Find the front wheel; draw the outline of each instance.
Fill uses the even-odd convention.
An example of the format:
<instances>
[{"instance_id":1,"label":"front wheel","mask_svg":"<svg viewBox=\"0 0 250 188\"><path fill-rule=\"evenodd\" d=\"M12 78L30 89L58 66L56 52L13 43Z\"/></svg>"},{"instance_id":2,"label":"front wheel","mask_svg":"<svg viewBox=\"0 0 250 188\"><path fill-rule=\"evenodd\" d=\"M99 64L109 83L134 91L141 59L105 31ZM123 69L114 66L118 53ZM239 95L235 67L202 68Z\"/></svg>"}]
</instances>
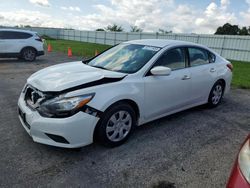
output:
<instances>
[{"instance_id":1,"label":"front wheel","mask_svg":"<svg viewBox=\"0 0 250 188\"><path fill-rule=\"evenodd\" d=\"M210 92L209 99L208 98L208 103L209 107L214 107L218 106L222 99L224 90L224 85L222 81L217 81L212 88Z\"/></svg>"},{"instance_id":2,"label":"front wheel","mask_svg":"<svg viewBox=\"0 0 250 188\"><path fill-rule=\"evenodd\" d=\"M114 105L107 110L104 114L98 125L97 130L96 138L101 144L109 147L113 147L118 146L122 144L127 140L131 133L135 124L136 124L136 116L135 112L131 106L125 103L119 103L115 105Z\"/></svg>"},{"instance_id":3,"label":"front wheel","mask_svg":"<svg viewBox=\"0 0 250 188\"><path fill-rule=\"evenodd\" d=\"M26 61L30 61L30 62L35 60L36 58L36 50L32 48L25 48L24 50L23 48L22 54L22 58Z\"/></svg>"}]
</instances>

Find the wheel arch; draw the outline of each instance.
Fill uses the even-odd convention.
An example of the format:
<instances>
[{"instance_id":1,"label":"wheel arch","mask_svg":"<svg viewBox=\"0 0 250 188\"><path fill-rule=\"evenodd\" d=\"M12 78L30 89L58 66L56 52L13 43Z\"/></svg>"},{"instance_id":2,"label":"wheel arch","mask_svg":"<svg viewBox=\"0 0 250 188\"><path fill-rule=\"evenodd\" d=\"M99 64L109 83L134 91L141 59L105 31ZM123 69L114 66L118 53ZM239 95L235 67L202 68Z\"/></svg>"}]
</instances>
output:
<instances>
[{"instance_id":1,"label":"wheel arch","mask_svg":"<svg viewBox=\"0 0 250 188\"><path fill-rule=\"evenodd\" d=\"M129 105L135 110L136 116L136 124L138 124L138 122L140 115L140 110L138 105L134 100L130 99L123 99L119 100L115 102L114 102L106 108L104 112L103 111L103 115L104 113L115 105L119 104L120 103L125 103ZM97 137L96 139L97 129L100 124L101 120L100 118L96 125L94 130L93 137L93 141L96 141Z\"/></svg>"},{"instance_id":2,"label":"wheel arch","mask_svg":"<svg viewBox=\"0 0 250 188\"><path fill-rule=\"evenodd\" d=\"M22 55L23 51L24 50L28 48L31 48L35 50L36 54L38 53L37 49L35 47L31 46L27 46L23 47L20 51L20 55Z\"/></svg>"},{"instance_id":3,"label":"wheel arch","mask_svg":"<svg viewBox=\"0 0 250 188\"><path fill-rule=\"evenodd\" d=\"M226 85L226 83L225 79L221 78L219 79L214 83L221 82L222 82L223 86L223 93L224 93Z\"/></svg>"},{"instance_id":4,"label":"wheel arch","mask_svg":"<svg viewBox=\"0 0 250 188\"><path fill-rule=\"evenodd\" d=\"M207 98L207 104L209 101L209 99L212 92L212 90L216 83L221 82L223 86L222 97L224 94L224 92L226 88L226 83L225 79L221 78L220 78L216 80L210 89L210 91Z\"/></svg>"}]
</instances>

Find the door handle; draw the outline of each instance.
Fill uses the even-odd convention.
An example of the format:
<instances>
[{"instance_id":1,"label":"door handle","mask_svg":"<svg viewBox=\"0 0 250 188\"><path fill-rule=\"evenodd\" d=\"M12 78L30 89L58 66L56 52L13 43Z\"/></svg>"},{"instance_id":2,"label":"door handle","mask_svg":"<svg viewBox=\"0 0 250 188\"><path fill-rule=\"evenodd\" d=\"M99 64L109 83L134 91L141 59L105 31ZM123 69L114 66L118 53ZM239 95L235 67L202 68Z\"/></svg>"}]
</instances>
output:
<instances>
[{"instance_id":1,"label":"door handle","mask_svg":"<svg viewBox=\"0 0 250 188\"><path fill-rule=\"evenodd\" d=\"M211 68L210 71L211 72L215 72L217 70L215 68Z\"/></svg>"},{"instance_id":2,"label":"door handle","mask_svg":"<svg viewBox=\"0 0 250 188\"><path fill-rule=\"evenodd\" d=\"M182 79L183 80L187 80L191 78L190 76L186 75L184 75Z\"/></svg>"}]
</instances>

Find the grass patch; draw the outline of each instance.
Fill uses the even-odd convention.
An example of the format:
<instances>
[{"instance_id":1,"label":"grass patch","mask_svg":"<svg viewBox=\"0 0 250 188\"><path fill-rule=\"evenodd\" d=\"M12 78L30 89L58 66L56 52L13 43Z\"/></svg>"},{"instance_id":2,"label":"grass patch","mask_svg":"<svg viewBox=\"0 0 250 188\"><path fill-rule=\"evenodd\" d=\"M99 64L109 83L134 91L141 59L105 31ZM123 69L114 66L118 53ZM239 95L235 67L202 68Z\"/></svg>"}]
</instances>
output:
<instances>
[{"instance_id":1,"label":"grass patch","mask_svg":"<svg viewBox=\"0 0 250 188\"><path fill-rule=\"evenodd\" d=\"M101 52L112 46L106 45L84 42L65 40L57 40L49 39L49 38L46 40L47 44L51 43L53 51L61 51L59 52L67 53L68 47L71 47L73 54L73 55L85 57L85 58L92 57L95 55L95 49L99 52ZM250 62L231 61L234 67L233 74L232 86L235 88L250 89Z\"/></svg>"},{"instance_id":2,"label":"grass patch","mask_svg":"<svg viewBox=\"0 0 250 188\"><path fill-rule=\"evenodd\" d=\"M231 61L234 67L233 71L233 75L232 86L238 88L246 89L250 89L250 62L249 62Z\"/></svg>"},{"instance_id":3,"label":"grass patch","mask_svg":"<svg viewBox=\"0 0 250 188\"><path fill-rule=\"evenodd\" d=\"M109 45L105 45L92 43L83 42L67 40L46 40L46 43L52 45L52 49L53 51L57 51L65 53L67 53L68 47L71 47L73 55L78 56L82 56L86 58L89 57L93 57L95 54L95 50L98 50L96 51L101 52L111 47Z\"/></svg>"}]
</instances>

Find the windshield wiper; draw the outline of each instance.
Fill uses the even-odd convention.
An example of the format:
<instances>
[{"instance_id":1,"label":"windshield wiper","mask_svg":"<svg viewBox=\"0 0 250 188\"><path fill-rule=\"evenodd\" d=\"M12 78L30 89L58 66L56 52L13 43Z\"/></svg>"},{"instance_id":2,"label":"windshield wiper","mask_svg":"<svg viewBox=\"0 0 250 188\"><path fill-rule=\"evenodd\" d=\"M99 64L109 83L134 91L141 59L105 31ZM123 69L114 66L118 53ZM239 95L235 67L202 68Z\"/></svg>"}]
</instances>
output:
<instances>
[{"instance_id":1,"label":"windshield wiper","mask_svg":"<svg viewBox=\"0 0 250 188\"><path fill-rule=\"evenodd\" d=\"M106 68L101 66L91 65L90 66L97 68L99 68L105 70L110 70Z\"/></svg>"},{"instance_id":2,"label":"windshield wiper","mask_svg":"<svg viewBox=\"0 0 250 188\"><path fill-rule=\"evenodd\" d=\"M88 59L84 59L83 58L82 63L87 64L94 58L86 58Z\"/></svg>"}]
</instances>

